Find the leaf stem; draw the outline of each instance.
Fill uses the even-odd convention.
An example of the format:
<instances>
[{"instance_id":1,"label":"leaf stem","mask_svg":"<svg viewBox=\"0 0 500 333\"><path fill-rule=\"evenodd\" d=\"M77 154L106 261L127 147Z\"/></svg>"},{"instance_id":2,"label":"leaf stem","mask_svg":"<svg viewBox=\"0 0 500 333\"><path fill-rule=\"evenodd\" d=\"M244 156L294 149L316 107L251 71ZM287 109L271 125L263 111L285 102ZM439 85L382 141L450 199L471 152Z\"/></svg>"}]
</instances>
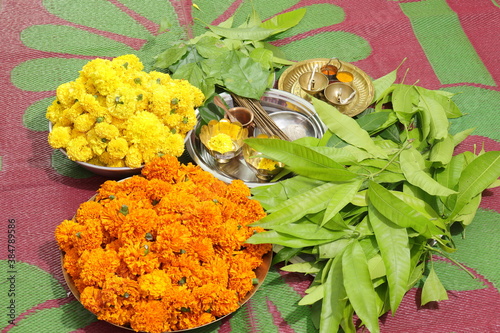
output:
<instances>
[{"instance_id":1,"label":"leaf stem","mask_svg":"<svg viewBox=\"0 0 500 333\"><path fill-rule=\"evenodd\" d=\"M414 140L408 140L404 145L404 146L400 148L388 162L385 166L378 171L370 175L369 177L372 179L379 174L387 169L395 160L403 150L407 149L407 148L411 143Z\"/></svg>"},{"instance_id":2,"label":"leaf stem","mask_svg":"<svg viewBox=\"0 0 500 333\"><path fill-rule=\"evenodd\" d=\"M431 246L427 245L426 246L426 247L428 250L433 251L437 253L446 258L458 266L474 279L476 278L467 268L449 256L445 253Z\"/></svg>"}]
</instances>

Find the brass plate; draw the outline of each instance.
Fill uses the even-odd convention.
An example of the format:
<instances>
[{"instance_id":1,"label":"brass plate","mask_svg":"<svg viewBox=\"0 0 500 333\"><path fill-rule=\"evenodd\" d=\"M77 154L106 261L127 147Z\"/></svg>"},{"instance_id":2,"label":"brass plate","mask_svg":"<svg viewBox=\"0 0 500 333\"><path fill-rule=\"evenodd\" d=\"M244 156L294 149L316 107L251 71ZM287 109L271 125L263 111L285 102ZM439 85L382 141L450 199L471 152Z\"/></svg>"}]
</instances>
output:
<instances>
[{"instance_id":1,"label":"brass plate","mask_svg":"<svg viewBox=\"0 0 500 333\"><path fill-rule=\"evenodd\" d=\"M340 62L341 66L339 71L346 71L353 74L354 80L350 83L357 92L351 103L344 106L335 106L339 111L351 117L355 116L365 110L372 102L374 95L374 89L371 78L363 71L351 63L334 59L329 63L338 67ZM298 96L310 102L312 100L311 95L302 90L298 82L299 77L306 72L312 72L317 64L317 71L329 62L330 58L317 58L315 59L310 59L299 62L291 66L284 71L278 81L278 89L286 91ZM315 96L328 103L329 103L321 93Z\"/></svg>"}]
</instances>

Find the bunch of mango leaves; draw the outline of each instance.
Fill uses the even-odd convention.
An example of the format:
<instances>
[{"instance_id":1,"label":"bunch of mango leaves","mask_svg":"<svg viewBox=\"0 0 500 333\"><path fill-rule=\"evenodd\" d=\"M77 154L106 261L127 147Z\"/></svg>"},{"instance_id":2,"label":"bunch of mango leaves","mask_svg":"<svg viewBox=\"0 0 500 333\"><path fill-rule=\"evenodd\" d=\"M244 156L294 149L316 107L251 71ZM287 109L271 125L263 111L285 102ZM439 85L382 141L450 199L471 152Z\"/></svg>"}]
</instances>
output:
<instances>
[{"instance_id":1,"label":"bunch of mango leaves","mask_svg":"<svg viewBox=\"0 0 500 333\"><path fill-rule=\"evenodd\" d=\"M296 176L273 184L252 188L252 194L268 212L267 216L255 223L269 231L253 235L247 242L255 244L272 242L278 250L273 262L286 261L283 270L316 275L299 305L312 305L314 323L325 333L341 327L345 332L355 332L354 312L371 333L380 332L378 317L390 310L394 316L405 293L424 277L421 304L447 299L447 293L432 266L432 255L448 256L456 250L450 229L453 224L461 230L471 223L479 206L483 189L500 185L500 152L481 150L454 155L454 147L472 133L473 128L453 135L449 133L449 119L463 116L449 92L427 89L415 85L395 84L396 70L374 81L376 91L373 106L354 119L340 113L336 108L317 99L313 100L314 107L328 129L322 138L303 138L293 142L253 138L245 140L248 144L272 159L283 162Z\"/></svg>"},{"instance_id":2,"label":"bunch of mango leaves","mask_svg":"<svg viewBox=\"0 0 500 333\"><path fill-rule=\"evenodd\" d=\"M307 9L302 8L293 11L277 15L263 23L254 9L243 24L233 28L234 16L218 25L207 25L208 31L187 41L183 40L168 46L166 50L156 56L154 66L158 69L171 73L173 78L180 79L185 79L202 90L207 99L219 88L243 97L258 99L263 95L266 89L271 87L274 83L275 72L284 66L292 64L285 56L281 50L269 43L281 33L300 23Z\"/></svg>"}]
</instances>

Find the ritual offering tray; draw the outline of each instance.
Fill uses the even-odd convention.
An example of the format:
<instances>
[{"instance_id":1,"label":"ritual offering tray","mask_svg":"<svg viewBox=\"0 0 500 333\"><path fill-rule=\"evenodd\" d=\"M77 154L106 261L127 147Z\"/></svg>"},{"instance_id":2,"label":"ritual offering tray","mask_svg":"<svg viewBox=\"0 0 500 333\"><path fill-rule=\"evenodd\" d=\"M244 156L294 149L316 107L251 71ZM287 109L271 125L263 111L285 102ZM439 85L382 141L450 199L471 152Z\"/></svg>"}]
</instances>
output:
<instances>
[{"instance_id":1,"label":"ritual offering tray","mask_svg":"<svg viewBox=\"0 0 500 333\"><path fill-rule=\"evenodd\" d=\"M263 96L260 101L263 108L280 129L287 134L291 141L303 137L312 137L321 138L325 131L325 127L313 107L311 103L300 97L288 92L276 89L270 89ZM245 160L242 153L229 160L222 163L207 149L198 135L200 124L187 136L186 145L186 149L193 161L204 170L210 172L217 178L226 182L230 182L234 179L239 179L244 181L248 187L254 187L269 184L269 182L262 180ZM231 96L227 94L221 94L221 96L230 107L234 106ZM263 133L260 128L256 127L253 131L253 137Z\"/></svg>"},{"instance_id":2,"label":"ritual offering tray","mask_svg":"<svg viewBox=\"0 0 500 333\"><path fill-rule=\"evenodd\" d=\"M372 102L374 95L374 89L371 78L361 69L350 63L333 58L317 58L301 61L291 66L283 72L278 81L278 89L289 92L311 102L313 96L333 105L342 113L352 117L360 113L368 107Z\"/></svg>"}]
</instances>

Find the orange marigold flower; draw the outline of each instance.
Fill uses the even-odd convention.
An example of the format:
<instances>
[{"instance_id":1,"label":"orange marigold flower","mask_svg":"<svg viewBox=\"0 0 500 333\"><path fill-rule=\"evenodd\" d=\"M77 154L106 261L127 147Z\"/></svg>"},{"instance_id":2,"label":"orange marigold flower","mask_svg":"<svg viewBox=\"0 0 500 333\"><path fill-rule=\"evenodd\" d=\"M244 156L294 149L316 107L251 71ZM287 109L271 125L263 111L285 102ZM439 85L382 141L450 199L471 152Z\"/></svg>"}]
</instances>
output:
<instances>
[{"instance_id":1,"label":"orange marigold flower","mask_svg":"<svg viewBox=\"0 0 500 333\"><path fill-rule=\"evenodd\" d=\"M169 309L165 307L164 303L158 300L147 301L143 300L134 305L133 314L130 319L130 326L136 331L144 331L152 333L160 333L173 330L169 323L172 321Z\"/></svg>"},{"instance_id":2,"label":"orange marigold flower","mask_svg":"<svg viewBox=\"0 0 500 333\"><path fill-rule=\"evenodd\" d=\"M105 250L99 247L95 249L83 251L77 264L81 267L80 277L83 282L90 286L101 286L105 280L107 275L114 274L120 263L117 252L110 250Z\"/></svg>"},{"instance_id":3,"label":"orange marigold flower","mask_svg":"<svg viewBox=\"0 0 500 333\"><path fill-rule=\"evenodd\" d=\"M102 300L101 289L93 286L89 286L84 288L80 295L80 301L85 308L89 310L95 314L99 314L102 310L104 305Z\"/></svg>"},{"instance_id":4,"label":"orange marigold flower","mask_svg":"<svg viewBox=\"0 0 500 333\"><path fill-rule=\"evenodd\" d=\"M126 244L119 250L118 254L120 258L127 266L131 273L138 275L149 273L158 268L160 264L157 254L151 251L151 244L145 241L145 242L137 244Z\"/></svg>"}]
</instances>

